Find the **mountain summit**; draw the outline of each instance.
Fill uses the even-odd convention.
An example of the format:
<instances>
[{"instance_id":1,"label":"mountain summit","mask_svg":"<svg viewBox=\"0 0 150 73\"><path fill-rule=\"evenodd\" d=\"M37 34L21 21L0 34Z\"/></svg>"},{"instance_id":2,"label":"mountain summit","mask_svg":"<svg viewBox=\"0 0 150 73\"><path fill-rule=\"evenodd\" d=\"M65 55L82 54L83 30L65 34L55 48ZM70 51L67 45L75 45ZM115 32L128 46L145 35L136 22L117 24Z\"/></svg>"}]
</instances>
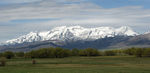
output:
<instances>
[{"instance_id":1,"label":"mountain summit","mask_svg":"<svg viewBox=\"0 0 150 73\"><path fill-rule=\"evenodd\" d=\"M60 26L62 27L57 27L49 31L41 32L30 32L29 34L21 36L19 38L6 41L5 44L9 45L12 44L10 45L15 44L19 44L28 42L32 42L43 41L50 40L65 41L71 41L86 40L94 40L103 38L108 37L123 36L133 36L138 35L137 33L133 31L130 27L124 26L119 28L105 27L90 28L86 28L79 26L71 26L69 27L65 26Z\"/></svg>"}]
</instances>

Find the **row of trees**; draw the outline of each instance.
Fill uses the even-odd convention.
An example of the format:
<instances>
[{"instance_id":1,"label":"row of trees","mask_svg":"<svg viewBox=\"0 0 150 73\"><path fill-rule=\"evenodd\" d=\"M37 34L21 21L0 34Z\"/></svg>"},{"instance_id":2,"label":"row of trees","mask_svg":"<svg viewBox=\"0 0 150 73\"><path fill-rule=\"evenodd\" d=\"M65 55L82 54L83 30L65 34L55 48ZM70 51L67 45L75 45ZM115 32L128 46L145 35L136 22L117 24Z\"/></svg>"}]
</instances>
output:
<instances>
[{"instance_id":1,"label":"row of trees","mask_svg":"<svg viewBox=\"0 0 150 73\"><path fill-rule=\"evenodd\" d=\"M127 55L132 55L138 57L150 57L150 48L130 48L126 49L122 49L114 50L110 50L104 51L106 56L113 56L117 55L121 56L124 55L122 56Z\"/></svg>"},{"instance_id":2,"label":"row of trees","mask_svg":"<svg viewBox=\"0 0 150 73\"><path fill-rule=\"evenodd\" d=\"M124 55L122 56L127 55L134 55L138 57L150 57L150 48L134 48L124 49L112 50L100 51L96 49L89 48L85 49L72 49L72 50L60 48L42 48L42 49L30 51L31 52L25 52L27 53L21 52L12 52L8 51L3 53L0 53L0 57L4 57L8 59L10 59L14 57L18 57L33 58L62 58L72 56L113 56L117 55L121 56Z\"/></svg>"},{"instance_id":3,"label":"row of trees","mask_svg":"<svg viewBox=\"0 0 150 73\"><path fill-rule=\"evenodd\" d=\"M30 51L31 52L25 52L27 53L21 52L15 52L7 51L3 53L0 53L0 57L4 57L8 59L10 59L14 57L18 57L31 58L62 58L72 56L100 56L100 52L96 49L89 48L87 49L79 49L81 50L77 49L72 49L72 50L60 48L42 48L42 49Z\"/></svg>"},{"instance_id":4,"label":"row of trees","mask_svg":"<svg viewBox=\"0 0 150 73\"><path fill-rule=\"evenodd\" d=\"M89 48L87 49L80 49L82 50L76 49L72 49L72 50L60 48L44 48L42 49L36 50L26 53L25 52L25 57L30 58L62 58L72 56L99 56L100 54L98 50L96 49Z\"/></svg>"},{"instance_id":5,"label":"row of trees","mask_svg":"<svg viewBox=\"0 0 150 73\"><path fill-rule=\"evenodd\" d=\"M10 59L14 57L24 57L25 53L23 52L15 52L7 51L3 53L0 53L0 57L4 57L8 59Z\"/></svg>"},{"instance_id":6,"label":"row of trees","mask_svg":"<svg viewBox=\"0 0 150 73\"><path fill-rule=\"evenodd\" d=\"M126 50L125 49L125 53L131 55L135 55L137 57L150 57L150 48L130 48Z\"/></svg>"}]
</instances>

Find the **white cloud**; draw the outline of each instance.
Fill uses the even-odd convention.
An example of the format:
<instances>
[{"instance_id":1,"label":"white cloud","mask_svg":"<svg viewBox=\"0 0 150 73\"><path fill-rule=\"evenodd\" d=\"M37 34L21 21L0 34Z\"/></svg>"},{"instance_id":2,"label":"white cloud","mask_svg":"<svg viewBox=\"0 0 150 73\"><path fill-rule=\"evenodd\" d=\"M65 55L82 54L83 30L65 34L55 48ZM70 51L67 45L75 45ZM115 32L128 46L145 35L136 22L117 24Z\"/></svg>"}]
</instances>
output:
<instances>
[{"instance_id":1,"label":"white cloud","mask_svg":"<svg viewBox=\"0 0 150 73\"><path fill-rule=\"evenodd\" d=\"M1 4L4 3L4 4L17 3L27 3L32 2L41 1L43 0L0 0Z\"/></svg>"},{"instance_id":2,"label":"white cloud","mask_svg":"<svg viewBox=\"0 0 150 73\"><path fill-rule=\"evenodd\" d=\"M5 35L3 37L7 35L8 36L8 33L12 33L9 36L12 35L12 36L22 33L22 34L26 32L38 30L47 30L53 27L63 25L75 25L77 24L83 26L91 26L89 27L98 26L111 26L115 27L122 26L127 26L136 27L133 29L139 30L139 32L144 30L142 29L147 27L145 26L149 26L150 21L150 9L144 9L140 6L132 6L116 8L104 8L95 4L92 3L85 0L45 0L41 1L33 0L23 0L31 3L23 4L13 4L9 6L4 7L0 7L0 24L1 26L2 22L11 23L12 20L29 19L59 19L57 20L53 20L42 22L32 22L27 24L23 23L16 25L12 24L10 24L14 26L8 26L2 27L0 26L1 31L0 34L1 34ZM20 2L20 0L12 0L15 2L13 3ZM9 1L7 0L0 0L3 1ZM4 29L9 29L5 31ZM21 29L25 29L26 30L21 30ZM142 30L140 30L140 26L141 28ZM37 2L32 2L35 1ZM6 32L1 32L4 31Z\"/></svg>"},{"instance_id":3,"label":"white cloud","mask_svg":"<svg viewBox=\"0 0 150 73\"><path fill-rule=\"evenodd\" d=\"M109 22L113 24L118 23L136 23L138 22L139 24L139 19L141 22L145 22L144 18L145 19L146 19L150 17L150 10L141 8L143 7L137 6L131 6L127 7L115 8L106 9L91 3L87 2L83 2L77 3L66 4L64 3L69 1L67 0L62 0L58 1L52 0L46 0L41 2L36 3L32 3L25 5L19 5L21 6L11 8L11 7L6 9L0 10L0 18L4 18L0 20L1 21L6 21L25 19L40 19L57 18L62 19L64 23L69 23L71 22L66 19L70 19L72 21L76 21L73 23L84 24L82 23L87 23L89 22L91 24L90 20L91 21L96 21L93 23L99 24L104 23L109 23ZM57 23L56 21L52 21L52 22L56 22L57 25ZM74 0L73 1L74 3ZM81 21L82 20L84 21Z\"/></svg>"}]
</instances>

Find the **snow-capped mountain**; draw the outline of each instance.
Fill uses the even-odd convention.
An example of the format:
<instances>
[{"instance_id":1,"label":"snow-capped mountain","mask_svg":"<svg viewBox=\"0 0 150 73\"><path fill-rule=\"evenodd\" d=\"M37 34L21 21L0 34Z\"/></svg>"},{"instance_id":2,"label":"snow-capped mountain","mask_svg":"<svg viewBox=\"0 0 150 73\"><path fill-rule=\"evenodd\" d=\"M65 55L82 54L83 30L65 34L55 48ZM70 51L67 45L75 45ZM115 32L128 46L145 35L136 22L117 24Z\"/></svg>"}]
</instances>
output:
<instances>
[{"instance_id":1,"label":"snow-capped mountain","mask_svg":"<svg viewBox=\"0 0 150 73\"><path fill-rule=\"evenodd\" d=\"M106 27L90 28L86 28L79 26L74 26L66 27L68 26L63 26L61 27L57 27L49 31L41 32L30 32L29 34L19 37L19 38L6 41L5 44L18 44L27 42L31 42L42 41L50 40L65 41L71 41L86 40L94 40L107 37L123 36L132 36L139 35L131 29L132 28L126 26L118 28Z\"/></svg>"},{"instance_id":2,"label":"snow-capped mountain","mask_svg":"<svg viewBox=\"0 0 150 73\"><path fill-rule=\"evenodd\" d=\"M143 34L150 34L150 31L148 31Z\"/></svg>"}]
</instances>

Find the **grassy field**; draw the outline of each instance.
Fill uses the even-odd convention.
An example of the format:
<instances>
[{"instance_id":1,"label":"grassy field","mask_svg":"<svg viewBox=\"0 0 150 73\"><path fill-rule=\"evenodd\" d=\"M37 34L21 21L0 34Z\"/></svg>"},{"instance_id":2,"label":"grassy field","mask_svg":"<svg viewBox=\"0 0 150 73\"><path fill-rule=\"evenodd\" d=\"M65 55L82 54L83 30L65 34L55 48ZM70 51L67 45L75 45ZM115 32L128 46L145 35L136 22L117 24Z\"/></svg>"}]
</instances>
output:
<instances>
[{"instance_id":1,"label":"grassy field","mask_svg":"<svg viewBox=\"0 0 150 73\"><path fill-rule=\"evenodd\" d=\"M7 61L7 65L4 67L0 67L0 73L150 73L150 58L138 58L130 56L111 56L107 57L104 56L100 57L73 57L57 59L36 59L37 63L38 64L33 65L31 59L12 59Z\"/></svg>"}]
</instances>

